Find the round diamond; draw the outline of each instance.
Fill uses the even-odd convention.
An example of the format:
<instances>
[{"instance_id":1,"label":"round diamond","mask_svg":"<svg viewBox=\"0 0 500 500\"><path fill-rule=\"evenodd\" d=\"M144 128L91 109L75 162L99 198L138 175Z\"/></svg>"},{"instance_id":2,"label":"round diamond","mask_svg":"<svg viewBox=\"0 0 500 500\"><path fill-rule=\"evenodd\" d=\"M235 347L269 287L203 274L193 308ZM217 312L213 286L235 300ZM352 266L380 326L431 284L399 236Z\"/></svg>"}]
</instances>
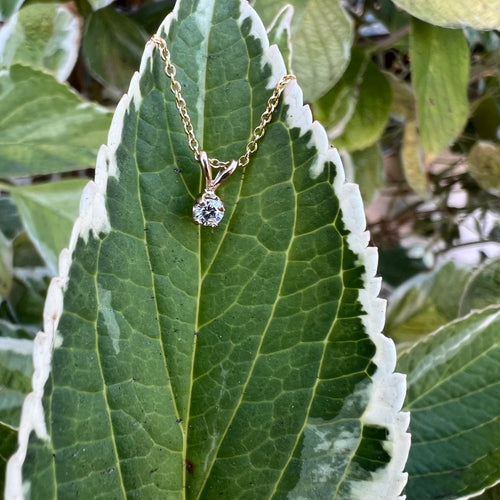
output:
<instances>
[{"instance_id":1,"label":"round diamond","mask_svg":"<svg viewBox=\"0 0 500 500\"><path fill-rule=\"evenodd\" d=\"M195 223L206 226L216 227L222 219L224 215L224 206L222 201L214 192L208 191L203 193L201 197L197 199L193 207L193 218Z\"/></svg>"}]
</instances>

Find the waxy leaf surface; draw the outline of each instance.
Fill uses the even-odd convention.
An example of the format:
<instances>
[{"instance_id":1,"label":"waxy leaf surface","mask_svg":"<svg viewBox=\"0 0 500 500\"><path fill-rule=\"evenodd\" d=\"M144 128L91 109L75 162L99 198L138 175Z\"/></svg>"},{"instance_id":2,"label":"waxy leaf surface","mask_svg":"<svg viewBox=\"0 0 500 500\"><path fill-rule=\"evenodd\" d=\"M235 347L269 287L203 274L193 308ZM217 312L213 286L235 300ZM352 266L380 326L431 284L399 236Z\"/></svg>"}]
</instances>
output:
<instances>
[{"instance_id":1,"label":"waxy leaf surface","mask_svg":"<svg viewBox=\"0 0 500 500\"><path fill-rule=\"evenodd\" d=\"M393 344L381 334L385 303L377 298L376 251L368 248L361 199L355 186L344 183L344 173L336 151L329 148L325 131L313 121L296 82L289 84L262 142L247 169L238 169L217 191L226 204L225 218L217 229L195 226L191 219L191 206L204 186L200 167L189 149L158 51L148 44L141 65L115 115L107 144L99 153L95 182L86 186L69 248L61 257L60 276L53 281L46 302L44 331L37 338L41 358L35 363L34 390L27 401L20 430L20 448L9 463L6 490L15 494L24 479L32 500L58 498L237 498L396 498L404 485L403 465L408 452L407 415L398 413L404 394L404 378L394 373L395 353ZM209 156L227 160L240 156L285 66L276 46L269 47L263 24L245 1L215 0L200 2L181 0L158 32L167 39L197 137ZM22 473L18 464L34 428ZM56 329L56 348L49 366L51 347ZM42 407L37 390L45 385Z\"/></svg>"}]
</instances>

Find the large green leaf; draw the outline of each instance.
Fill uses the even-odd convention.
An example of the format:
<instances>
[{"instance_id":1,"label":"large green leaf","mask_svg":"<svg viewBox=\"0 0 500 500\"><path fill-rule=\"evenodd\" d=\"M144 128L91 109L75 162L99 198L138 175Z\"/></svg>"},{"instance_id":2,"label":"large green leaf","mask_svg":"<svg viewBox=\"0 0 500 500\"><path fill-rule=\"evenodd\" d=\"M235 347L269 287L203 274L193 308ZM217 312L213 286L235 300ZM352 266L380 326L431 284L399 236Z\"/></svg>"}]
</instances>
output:
<instances>
[{"instance_id":1,"label":"large green leaf","mask_svg":"<svg viewBox=\"0 0 500 500\"><path fill-rule=\"evenodd\" d=\"M70 74L78 56L80 33L80 23L78 18L68 7L55 3L40 3L26 6L0 28L0 67L7 67L14 63L20 63L47 70L55 75L60 82L65 81Z\"/></svg>"},{"instance_id":2,"label":"large green leaf","mask_svg":"<svg viewBox=\"0 0 500 500\"><path fill-rule=\"evenodd\" d=\"M16 64L0 72L0 177L37 175L72 170L92 166L95 161L95 154L100 144L105 140L107 128L110 122L110 115L101 107L85 102L66 85L59 83L53 76L33 68Z\"/></svg>"},{"instance_id":3,"label":"large green leaf","mask_svg":"<svg viewBox=\"0 0 500 500\"><path fill-rule=\"evenodd\" d=\"M412 435L412 444L407 469L410 476L406 491L409 500L418 500L467 498L500 480L500 381L498 375L498 367L500 363L500 307L482 310L451 323L419 343L414 348L402 355L398 363L398 368L407 374L408 390L405 408L412 413L410 428Z\"/></svg>"},{"instance_id":4,"label":"large green leaf","mask_svg":"<svg viewBox=\"0 0 500 500\"><path fill-rule=\"evenodd\" d=\"M344 72L349 62L351 46L354 38L353 22L338 0L294 0L293 5L295 13L292 20L292 69L304 90L304 97L307 101L312 102L323 95L337 82ZM266 24L270 25L274 18L283 7L291 2L287 0L256 0L254 4L256 9L263 18Z\"/></svg>"},{"instance_id":5,"label":"large green leaf","mask_svg":"<svg viewBox=\"0 0 500 500\"><path fill-rule=\"evenodd\" d=\"M430 23L445 27L457 27L470 26L481 30L494 29L498 29L500 22L500 0L474 0L474 2L467 0L394 0L394 3L406 10L412 15Z\"/></svg>"},{"instance_id":6,"label":"large green leaf","mask_svg":"<svg viewBox=\"0 0 500 500\"><path fill-rule=\"evenodd\" d=\"M34 388L24 405L19 433L20 447L8 465L7 494L17 495L24 482L31 499L70 498L324 498L396 498L405 483L403 468L409 445L407 415L398 412L404 395L404 377L394 373L395 355L393 343L381 335L385 303L377 298L376 251L369 249L360 195L356 187L346 183L337 152L329 148L325 131L312 118L296 82L290 84L258 150L243 173L239 168L219 190L226 204L226 215L218 229L193 225L190 206L202 188L201 168L192 157L158 53L150 44L127 94L117 108L107 146L100 149L95 180L86 187L68 251L62 251L60 276L51 283L44 314L44 331L36 337ZM196 134L211 157L227 159L241 155L278 78L286 71L277 47L269 47L264 27L247 2L234 0L180 0L160 31L169 44Z\"/></svg>"},{"instance_id":7,"label":"large green leaf","mask_svg":"<svg viewBox=\"0 0 500 500\"><path fill-rule=\"evenodd\" d=\"M84 179L69 179L56 182L13 187L11 189L11 195L17 206L25 227L34 243L51 270L56 274L58 257L60 252L66 245L69 239L74 221L78 215L79 199L83 188L86 182Z\"/></svg>"},{"instance_id":8,"label":"large green leaf","mask_svg":"<svg viewBox=\"0 0 500 500\"><path fill-rule=\"evenodd\" d=\"M410 54L412 65L412 82L416 94L419 128L425 153L429 158L445 149L456 137L462 130L468 117L469 109L467 94L470 61L469 48L464 34L459 30L453 30L430 25L413 18L410 40Z\"/></svg>"}]
</instances>

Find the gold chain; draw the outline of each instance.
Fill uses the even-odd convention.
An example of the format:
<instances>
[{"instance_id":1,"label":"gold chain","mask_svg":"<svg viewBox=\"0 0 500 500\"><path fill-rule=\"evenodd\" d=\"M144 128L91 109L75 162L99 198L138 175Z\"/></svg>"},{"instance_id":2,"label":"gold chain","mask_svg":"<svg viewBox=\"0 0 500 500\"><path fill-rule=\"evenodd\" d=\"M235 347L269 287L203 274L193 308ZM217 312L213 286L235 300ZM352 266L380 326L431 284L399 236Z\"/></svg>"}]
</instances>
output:
<instances>
[{"instance_id":1,"label":"gold chain","mask_svg":"<svg viewBox=\"0 0 500 500\"><path fill-rule=\"evenodd\" d=\"M183 124L184 130L188 138L188 144L196 160L200 162L200 152L199 143L195 135L191 119L187 110L187 105L182 95L182 86L176 78L176 69L171 60L171 56L165 40L155 35L150 40L159 50L161 59L165 62L164 72L171 81L170 88L175 97L175 102ZM244 167L248 165L250 156L256 152L258 148L258 141L264 136L266 129L279 102L280 97L284 89L289 82L297 78L293 75L286 75L280 79L267 103L267 107L261 116L259 125L253 131L252 136L245 149L245 152L237 161L239 167ZM229 167L232 161L222 161L215 158L209 158L208 161L213 168Z\"/></svg>"}]
</instances>

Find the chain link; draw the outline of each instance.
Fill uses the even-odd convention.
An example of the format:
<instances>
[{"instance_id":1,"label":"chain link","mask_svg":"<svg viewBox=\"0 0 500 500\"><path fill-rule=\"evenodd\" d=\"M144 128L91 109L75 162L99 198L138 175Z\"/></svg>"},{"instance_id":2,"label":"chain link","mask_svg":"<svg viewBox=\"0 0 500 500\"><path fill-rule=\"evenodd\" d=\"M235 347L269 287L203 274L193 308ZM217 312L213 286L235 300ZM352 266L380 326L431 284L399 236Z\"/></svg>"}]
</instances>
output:
<instances>
[{"instance_id":1,"label":"chain link","mask_svg":"<svg viewBox=\"0 0 500 500\"><path fill-rule=\"evenodd\" d=\"M164 72L171 81L170 85L170 89L175 98L175 103L182 121L184 130L187 136L189 147L193 153L196 160L200 161L200 148L199 143L195 135L191 119L187 110L187 105L182 95L182 86L176 78L176 69L171 60L171 56L165 40L155 35L149 40L158 48L161 58L165 64ZM286 75L280 79L267 103L267 107L261 116L259 125L253 130L251 139L246 146L244 154L238 158L238 167L244 167L248 165L251 155L257 151L259 142L265 134L266 128L270 122L273 114L279 103L280 96L289 82L297 78L293 75ZM222 161L215 158L209 158L208 160L211 166L215 168L228 167L232 161Z\"/></svg>"}]
</instances>

